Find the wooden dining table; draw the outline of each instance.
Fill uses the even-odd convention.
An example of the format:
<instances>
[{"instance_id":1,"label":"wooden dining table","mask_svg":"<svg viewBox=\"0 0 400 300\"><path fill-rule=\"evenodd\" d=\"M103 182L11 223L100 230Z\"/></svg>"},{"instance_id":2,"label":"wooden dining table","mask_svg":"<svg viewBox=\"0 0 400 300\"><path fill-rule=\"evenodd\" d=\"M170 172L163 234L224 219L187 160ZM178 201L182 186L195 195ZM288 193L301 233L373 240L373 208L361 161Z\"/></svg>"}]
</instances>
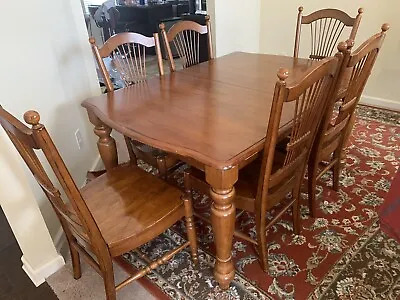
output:
<instances>
[{"instance_id":1,"label":"wooden dining table","mask_svg":"<svg viewBox=\"0 0 400 300\"><path fill-rule=\"evenodd\" d=\"M210 194L213 201L211 209L211 220L216 251L216 260L214 270L214 276L222 289L227 289L235 274L231 253L235 220L235 191L234 186L238 178L239 169L247 159L263 150L271 108L278 69L282 67L287 68L289 72L288 81L295 81L302 77L314 62L310 60L283 56L236 52L165 76L152 78L144 82L106 94L85 100L82 105L87 110L90 121L95 127L94 131L98 138L98 148L107 171L118 165L116 142L110 135L112 129L135 140L170 153L176 154L183 160L205 171L206 180L210 186ZM283 136L287 135L293 115L293 106L285 105L282 112L279 134Z\"/></svg>"}]
</instances>

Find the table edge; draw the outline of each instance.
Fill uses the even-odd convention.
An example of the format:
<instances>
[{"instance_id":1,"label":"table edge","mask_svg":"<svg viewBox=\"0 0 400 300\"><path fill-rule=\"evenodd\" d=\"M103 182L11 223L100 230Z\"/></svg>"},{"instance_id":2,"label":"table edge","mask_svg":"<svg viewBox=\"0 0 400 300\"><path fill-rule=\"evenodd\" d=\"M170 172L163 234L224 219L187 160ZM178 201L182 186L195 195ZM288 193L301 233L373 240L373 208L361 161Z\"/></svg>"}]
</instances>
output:
<instances>
[{"instance_id":1,"label":"table edge","mask_svg":"<svg viewBox=\"0 0 400 300\"><path fill-rule=\"evenodd\" d=\"M175 145L155 139L133 130L119 125L102 113L102 111L95 106L89 103L86 100L81 103L82 107L96 115L105 125L122 134L147 145L154 147L167 152L194 159L207 166L219 169L227 169L234 166L239 165L240 162L263 149L265 141L265 138L258 141L250 147L239 153L237 155L226 161L222 161L216 160L195 150Z\"/></svg>"}]
</instances>

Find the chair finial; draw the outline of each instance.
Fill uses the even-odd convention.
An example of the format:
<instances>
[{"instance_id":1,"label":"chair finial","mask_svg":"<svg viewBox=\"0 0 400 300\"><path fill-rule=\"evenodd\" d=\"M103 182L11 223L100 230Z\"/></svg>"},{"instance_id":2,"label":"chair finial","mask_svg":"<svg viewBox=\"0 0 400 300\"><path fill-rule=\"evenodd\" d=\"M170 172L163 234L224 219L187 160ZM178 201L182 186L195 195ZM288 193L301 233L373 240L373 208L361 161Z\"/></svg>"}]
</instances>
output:
<instances>
[{"instance_id":1,"label":"chair finial","mask_svg":"<svg viewBox=\"0 0 400 300\"><path fill-rule=\"evenodd\" d=\"M165 30L165 24L163 23L162 22L159 26L159 27L161 30Z\"/></svg>"},{"instance_id":2,"label":"chair finial","mask_svg":"<svg viewBox=\"0 0 400 300\"><path fill-rule=\"evenodd\" d=\"M90 37L89 39L89 43L93 45L95 45L96 41L94 37Z\"/></svg>"},{"instance_id":3,"label":"chair finial","mask_svg":"<svg viewBox=\"0 0 400 300\"><path fill-rule=\"evenodd\" d=\"M347 42L346 42L343 41L339 43L337 49L340 50L338 51L342 53L346 52L347 48L348 50L348 46Z\"/></svg>"},{"instance_id":4,"label":"chair finial","mask_svg":"<svg viewBox=\"0 0 400 300\"><path fill-rule=\"evenodd\" d=\"M301 5L298 9L299 12L302 12L304 9Z\"/></svg>"},{"instance_id":5,"label":"chair finial","mask_svg":"<svg viewBox=\"0 0 400 300\"><path fill-rule=\"evenodd\" d=\"M386 32L387 31L390 29L390 25L388 23L384 23L381 27L382 32Z\"/></svg>"},{"instance_id":6,"label":"chair finial","mask_svg":"<svg viewBox=\"0 0 400 300\"><path fill-rule=\"evenodd\" d=\"M364 8L360 7L358 10L359 15L360 14L363 14L364 12Z\"/></svg>"},{"instance_id":7,"label":"chair finial","mask_svg":"<svg viewBox=\"0 0 400 300\"><path fill-rule=\"evenodd\" d=\"M289 74L289 70L285 68L280 68L278 71L277 75L280 80L281 81L283 82L288 78Z\"/></svg>"},{"instance_id":8,"label":"chair finial","mask_svg":"<svg viewBox=\"0 0 400 300\"><path fill-rule=\"evenodd\" d=\"M25 112L24 117L25 122L29 124L30 125L34 126L38 125L40 120L40 116L38 112L33 110L28 110L30 111Z\"/></svg>"},{"instance_id":9,"label":"chair finial","mask_svg":"<svg viewBox=\"0 0 400 300\"><path fill-rule=\"evenodd\" d=\"M347 49L350 50L353 48L355 43L354 44L354 40L350 39L349 38L346 42L347 46Z\"/></svg>"},{"instance_id":10,"label":"chair finial","mask_svg":"<svg viewBox=\"0 0 400 300\"><path fill-rule=\"evenodd\" d=\"M205 21L209 21L210 20L210 16L208 15L205 16Z\"/></svg>"}]
</instances>

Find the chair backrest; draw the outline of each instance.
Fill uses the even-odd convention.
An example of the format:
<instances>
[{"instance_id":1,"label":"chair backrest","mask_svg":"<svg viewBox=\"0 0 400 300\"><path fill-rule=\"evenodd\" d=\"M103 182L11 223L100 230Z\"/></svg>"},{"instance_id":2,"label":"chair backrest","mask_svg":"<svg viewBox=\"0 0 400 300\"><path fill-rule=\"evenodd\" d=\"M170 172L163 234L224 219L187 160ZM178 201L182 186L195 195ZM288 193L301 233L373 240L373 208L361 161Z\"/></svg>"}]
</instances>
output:
<instances>
[{"instance_id":1,"label":"chair backrest","mask_svg":"<svg viewBox=\"0 0 400 300\"><path fill-rule=\"evenodd\" d=\"M125 86L128 86L146 80L147 76L146 69L146 48L155 47L159 74L162 75L164 74L158 33L154 33L153 37L147 37L137 33L129 32L122 33L119 33L108 39L100 49L96 46L96 42L94 38L88 39L104 80L107 91L113 91L114 87L110 78L110 74L105 64L103 59L109 57Z\"/></svg>"},{"instance_id":2,"label":"chair backrest","mask_svg":"<svg viewBox=\"0 0 400 300\"><path fill-rule=\"evenodd\" d=\"M205 16L206 25L201 25L193 21L183 20L185 21L180 21L175 24L166 32L164 23L160 24L161 33L163 37L165 48L167 53L171 71L174 72L176 68L172 52L170 43L173 43L182 62L183 68L187 68L194 65L201 63L200 42L200 35L207 34L207 38L208 60L213 59L213 47L212 42L210 20L209 16Z\"/></svg>"},{"instance_id":3,"label":"chair backrest","mask_svg":"<svg viewBox=\"0 0 400 300\"><path fill-rule=\"evenodd\" d=\"M347 90L343 99L333 99L340 101L339 113L333 122L333 115L337 104L336 101L331 101L329 106L326 111L326 115L322 124L322 131L330 136L325 136L325 144L338 138L341 133L348 130L347 126L351 117L355 110L372 70L386 36L386 33L389 29L389 24L383 24L380 32L371 37L359 46L358 49L351 53L352 48L354 45L354 41L350 40L341 43L345 48L343 62L340 69L338 81L340 85L344 85L348 86ZM345 133L340 136L345 139Z\"/></svg>"},{"instance_id":4,"label":"chair backrest","mask_svg":"<svg viewBox=\"0 0 400 300\"><path fill-rule=\"evenodd\" d=\"M298 57L299 53L300 41L302 26L306 24L310 25L311 35L311 52L308 58L318 60L332 55L343 32L345 27L352 27L352 28L349 38L354 40L362 17L363 9L359 7L358 14L354 19L343 11L335 9L324 9L316 11L307 16L303 16L303 7L299 7L298 12L295 40L294 57Z\"/></svg>"},{"instance_id":5,"label":"chair backrest","mask_svg":"<svg viewBox=\"0 0 400 300\"><path fill-rule=\"evenodd\" d=\"M267 132L261 171L256 198L257 211L265 212L284 198L289 193L295 194L299 189L302 182L310 151L320 122L329 97L336 86L338 66L343 57L340 52L334 57L326 58L313 65L300 80L290 83L286 82L289 76L287 69L281 69L278 73L279 80L276 84ZM286 147L286 151L278 168L273 168L274 163L279 155L275 151L283 106L294 107L294 113L290 138Z\"/></svg>"},{"instance_id":6,"label":"chair backrest","mask_svg":"<svg viewBox=\"0 0 400 300\"><path fill-rule=\"evenodd\" d=\"M34 111L29 111L24 114L24 121L33 126L30 129L0 106L0 124L3 128L18 151L52 205L63 227L68 239L73 238L85 241L86 243L90 243L91 248L96 255L106 250L106 245L98 228L89 210L64 163L52 141L44 125L39 123L40 117L38 113ZM56 188L50 179L36 153L41 150L42 151L69 201L69 206L62 199L60 191Z\"/></svg>"}]
</instances>

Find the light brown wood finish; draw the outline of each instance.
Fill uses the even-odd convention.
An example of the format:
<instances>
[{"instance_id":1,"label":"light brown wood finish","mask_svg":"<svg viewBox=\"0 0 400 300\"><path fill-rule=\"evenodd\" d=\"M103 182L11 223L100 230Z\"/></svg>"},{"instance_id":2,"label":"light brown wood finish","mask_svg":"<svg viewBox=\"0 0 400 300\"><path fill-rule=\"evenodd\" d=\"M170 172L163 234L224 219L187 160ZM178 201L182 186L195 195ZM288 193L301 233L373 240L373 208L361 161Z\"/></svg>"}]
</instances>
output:
<instances>
[{"instance_id":1,"label":"light brown wood finish","mask_svg":"<svg viewBox=\"0 0 400 300\"><path fill-rule=\"evenodd\" d=\"M110 56L126 86L145 81L147 79L146 68L146 48L155 47L160 77L164 74L159 38L158 33L154 33L154 36L150 38L137 33L128 32L113 35L99 50L93 37L89 39L93 52L101 72L108 92L114 92L114 87L110 79L110 75L104 63L103 59ZM158 169L159 174L162 178L166 178L168 170L177 164L178 160L155 148L140 143L125 136L126 143L131 162L137 164L137 158L141 159L152 166ZM100 138L98 145L100 151L109 151L105 144L109 143L109 129L100 124L95 128L95 133ZM109 169L107 165L105 169Z\"/></svg>"},{"instance_id":2,"label":"light brown wood finish","mask_svg":"<svg viewBox=\"0 0 400 300\"><path fill-rule=\"evenodd\" d=\"M359 8L357 17L353 18L344 12L336 9L324 9L316 11L307 16L303 16L303 7L299 7L298 12L295 40L294 57L298 57L299 53L301 33L303 25L310 25L311 33L311 49L310 58L318 60L332 55L335 49L345 27L352 27L352 28L349 38L354 40L362 17L363 9Z\"/></svg>"},{"instance_id":3,"label":"light brown wood finish","mask_svg":"<svg viewBox=\"0 0 400 300\"><path fill-rule=\"evenodd\" d=\"M319 178L329 170L333 169L333 188L337 191L339 187L339 178L341 170L341 157L343 157L343 149L351 132L354 122L355 110L372 70L385 38L389 25L384 23L381 28L381 32L373 36L360 45L358 49L350 53L355 41L351 40L340 43L339 48L344 53L344 57L339 76L339 83L343 85L343 80L348 87L344 95L335 101L331 101L320 127L314 144L308 167L308 190L310 209L312 216L316 217L316 183ZM339 105L339 113L335 117L335 107Z\"/></svg>"},{"instance_id":4,"label":"light brown wood finish","mask_svg":"<svg viewBox=\"0 0 400 300\"><path fill-rule=\"evenodd\" d=\"M282 56L242 53L238 52L158 78L152 78L137 85L85 100L82 105L106 125L145 144L195 160L207 165L220 169L238 164L263 148L267 123L271 109L277 70L282 66L286 67L294 80L303 76L316 62L308 60ZM293 111L289 104L284 109L281 120L282 132L291 127L290 123L293 118Z\"/></svg>"},{"instance_id":5,"label":"light brown wood finish","mask_svg":"<svg viewBox=\"0 0 400 300\"><path fill-rule=\"evenodd\" d=\"M97 47L95 39L93 37L89 39L93 53L100 69L102 75L108 92L114 91L114 87L111 81L109 72L104 63L103 59L107 57L111 57L112 61L125 84L127 86L146 80L147 76L146 71L146 48L155 47L159 71L160 76L164 74L158 33L154 33L153 37L147 37L137 33L131 32L126 32L114 35L104 43L104 44L100 49Z\"/></svg>"},{"instance_id":6,"label":"light brown wood finish","mask_svg":"<svg viewBox=\"0 0 400 300\"><path fill-rule=\"evenodd\" d=\"M211 189L214 202L212 210L213 227L217 252L217 258L214 273L221 287L227 288L234 275L234 269L231 257L233 226L235 221L234 186L238 176L238 169L243 166L245 161L250 159L264 148L268 122L271 110L277 71L281 67L287 68L293 81L301 79L316 62L310 60L279 56L242 53L235 53L157 78L152 78L143 83L119 90L111 94L90 98L81 104L87 109L92 123L96 126L101 123L141 142L178 155L190 163L195 162L197 167L205 171L206 177ZM283 108L279 125L279 139L290 133L295 103L287 103ZM101 156L105 160L109 160L110 165L117 165L107 156Z\"/></svg>"},{"instance_id":7,"label":"light brown wood finish","mask_svg":"<svg viewBox=\"0 0 400 300\"><path fill-rule=\"evenodd\" d=\"M182 201L180 191L132 164L120 165L88 183L82 190L78 189L44 126L39 123L40 117L36 111L28 111L24 116L25 121L33 127L27 127L0 106L0 123L8 135L52 205L60 221L67 238L72 258L74 278L78 280L81 276L80 255L103 277L107 299L116 300L116 291L125 286L130 282L144 276L160 265L164 263L179 251L190 245L193 261L197 263L197 249L196 234L194 229L191 202L191 194L185 194ZM151 240L171 226L185 216L189 241L153 262L149 261L149 266L140 270L132 276L115 286L112 259L136 248ZM45 157L69 201L64 202L60 192L53 184L37 156L35 151L42 151ZM103 145L110 148L115 146L107 128L103 130L105 138ZM106 151L101 154L106 156L114 163L112 156L114 151Z\"/></svg>"},{"instance_id":8,"label":"light brown wood finish","mask_svg":"<svg viewBox=\"0 0 400 300\"><path fill-rule=\"evenodd\" d=\"M341 57L335 58L326 58L312 68L301 78L295 81L288 80L289 76L287 69L281 69L278 73L279 80L276 84L264 147L262 160L256 160L241 170L239 174L239 179L236 185L236 197L234 203L237 208L254 213L256 222L257 241L240 232L234 232L237 236L253 243L258 246L258 251L261 265L264 271L268 272L266 230L279 220L286 210L293 208L294 232L298 235L300 231L299 216L299 204L300 190L312 144L319 124L323 115L320 111L326 107L334 88L338 63ZM284 154L276 152L276 146L279 139L279 126L283 109L288 103L294 103L294 116L290 133L290 139L287 145ZM185 173L186 185L204 192L207 188L203 179L204 175L195 170ZM273 220L267 224L267 211L279 203L283 203L283 207ZM211 195L215 202L217 198L213 195L214 190L211 190ZM291 199L285 199L289 193L292 195ZM225 193L233 193L226 189Z\"/></svg>"},{"instance_id":9,"label":"light brown wood finish","mask_svg":"<svg viewBox=\"0 0 400 300\"><path fill-rule=\"evenodd\" d=\"M211 32L210 17L205 16L206 23L205 27L193 21L186 21L188 20L181 21L175 24L166 32L164 23L160 24L160 28L168 58L170 64L170 68L172 72L176 71L176 68L171 49L170 43L173 43L182 62L183 67L187 68L200 63L200 35L207 34L208 38L208 56L209 60L214 58Z\"/></svg>"}]
</instances>

